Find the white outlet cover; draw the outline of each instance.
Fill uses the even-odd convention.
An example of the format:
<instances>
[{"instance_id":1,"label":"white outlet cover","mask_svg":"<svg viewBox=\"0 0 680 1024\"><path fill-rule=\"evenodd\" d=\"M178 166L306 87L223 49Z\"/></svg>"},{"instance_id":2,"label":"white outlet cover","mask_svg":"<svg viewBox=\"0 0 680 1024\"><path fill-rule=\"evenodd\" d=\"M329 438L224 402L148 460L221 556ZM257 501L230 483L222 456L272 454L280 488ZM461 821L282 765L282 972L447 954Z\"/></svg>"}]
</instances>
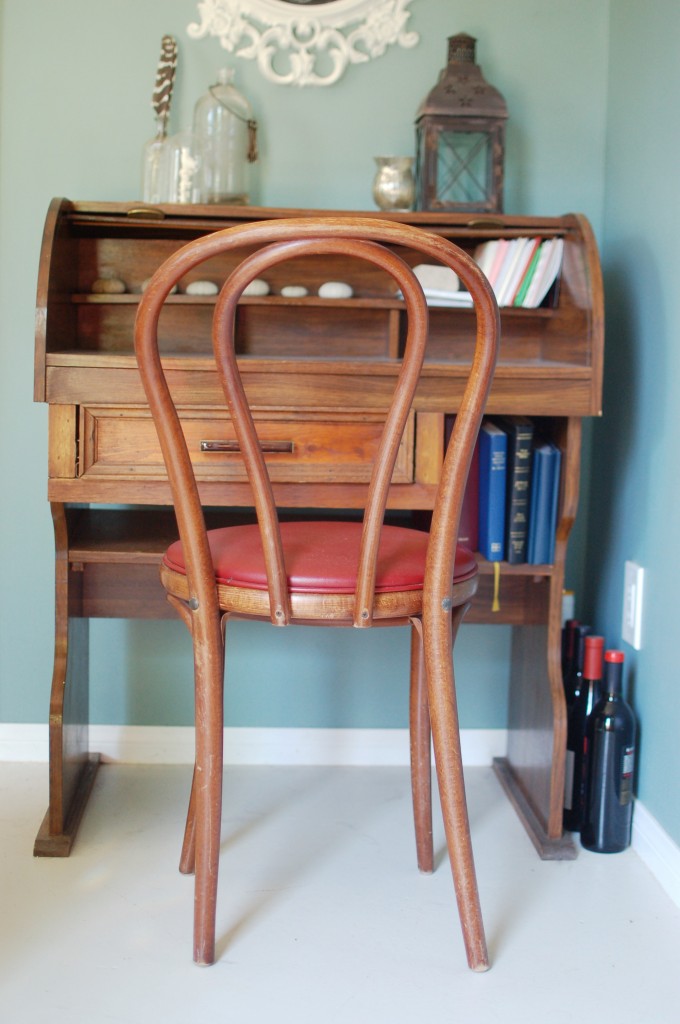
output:
<instances>
[{"instance_id":1,"label":"white outlet cover","mask_svg":"<svg viewBox=\"0 0 680 1024\"><path fill-rule=\"evenodd\" d=\"M622 625L621 634L623 640L636 650L640 650L642 645L642 616L645 570L636 563L631 561L625 562Z\"/></svg>"}]
</instances>

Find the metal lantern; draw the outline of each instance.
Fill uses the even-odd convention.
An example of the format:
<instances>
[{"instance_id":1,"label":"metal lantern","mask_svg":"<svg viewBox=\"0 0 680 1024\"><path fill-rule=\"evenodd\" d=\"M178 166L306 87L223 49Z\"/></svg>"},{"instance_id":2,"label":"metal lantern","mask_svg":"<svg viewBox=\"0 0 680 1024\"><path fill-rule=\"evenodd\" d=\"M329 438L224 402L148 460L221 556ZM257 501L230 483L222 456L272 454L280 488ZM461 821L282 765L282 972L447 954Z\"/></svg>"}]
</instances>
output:
<instances>
[{"instance_id":1,"label":"metal lantern","mask_svg":"<svg viewBox=\"0 0 680 1024\"><path fill-rule=\"evenodd\" d=\"M506 103L499 91L486 82L475 60L476 39L466 34L459 34L448 39L448 63L441 73L438 82L420 106L416 119L417 150L416 185L416 202L418 210L502 212L505 124L508 115Z\"/></svg>"}]
</instances>

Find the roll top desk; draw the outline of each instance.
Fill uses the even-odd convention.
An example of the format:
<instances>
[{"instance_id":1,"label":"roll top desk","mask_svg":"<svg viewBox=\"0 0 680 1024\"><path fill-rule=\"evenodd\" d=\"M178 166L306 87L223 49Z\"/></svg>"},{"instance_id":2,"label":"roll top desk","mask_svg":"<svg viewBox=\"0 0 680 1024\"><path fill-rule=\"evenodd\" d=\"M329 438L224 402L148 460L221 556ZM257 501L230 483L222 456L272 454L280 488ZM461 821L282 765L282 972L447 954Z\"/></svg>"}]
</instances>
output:
<instances>
[{"instance_id":1,"label":"roll top desk","mask_svg":"<svg viewBox=\"0 0 680 1024\"><path fill-rule=\"evenodd\" d=\"M49 405L48 494L55 528L55 659L49 713L50 757L49 807L35 844L36 855L68 855L89 794L99 758L88 746L88 622L91 617L173 618L158 579L159 558L175 532L169 489L152 421L147 410L133 352L133 322L143 283L172 251L196 236L249 220L327 214L331 211L83 202L54 199L47 214L40 260L36 322L35 399ZM480 586L466 622L512 625L507 756L497 759L494 767L542 857L573 857L573 844L562 832L566 715L560 668L561 607L566 549L578 501L582 418L600 414L603 349L603 295L598 255L590 226L583 216L534 217L361 213L402 220L447 237L471 253L487 238L563 237L564 257L558 285L539 309L503 308L501 352L487 413L530 415L563 451L554 564L500 565L500 609L493 612L494 567L479 556ZM307 286L308 296L284 299L274 270L271 295L241 299L236 341L246 389L254 406L262 438L272 443L272 474L278 503L289 508L358 509L363 499L381 411L394 386L402 343L404 310L391 281L375 269L330 256L323 261L300 261L296 283ZM233 437L211 358L210 325L214 296L182 294L171 295L161 326L161 344L171 386L181 406L184 428L197 464L202 497L208 506L248 507L252 502L242 470L222 448ZM474 336L474 313L469 309L432 309L427 361L396 466L388 505L396 513L417 518L431 509L443 455L446 417L456 414ZM315 294L324 280L348 281L355 292L350 299L321 299ZM94 281L107 277L121 278L127 289L121 294L92 292ZM209 269L216 282L229 269L224 257ZM329 302L335 308L330 326L320 318ZM274 383L285 374L285 406Z\"/></svg>"}]
</instances>

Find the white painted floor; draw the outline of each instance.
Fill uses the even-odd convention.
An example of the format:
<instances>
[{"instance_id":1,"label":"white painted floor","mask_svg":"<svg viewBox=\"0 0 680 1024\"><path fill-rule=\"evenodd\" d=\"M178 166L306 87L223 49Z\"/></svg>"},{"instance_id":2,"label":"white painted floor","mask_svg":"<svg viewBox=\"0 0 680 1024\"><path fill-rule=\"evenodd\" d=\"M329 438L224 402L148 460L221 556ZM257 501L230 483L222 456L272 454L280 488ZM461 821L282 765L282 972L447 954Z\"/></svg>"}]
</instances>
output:
<instances>
[{"instance_id":1,"label":"white painted floor","mask_svg":"<svg viewBox=\"0 0 680 1024\"><path fill-rule=\"evenodd\" d=\"M415 867L407 770L399 768L229 768L226 775L218 934L219 962L207 969L191 962L192 879L178 875L177 862L191 770L183 767L103 766L72 857L61 860L33 859L32 842L45 809L46 765L0 764L0 1021L4 1024L194 1024L225 1021L231 1024L390 1024L456 1022L463 1024L594 1022L605 1024L659 1024L680 1020L680 913L633 851L611 857L580 852L575 862L540 862L490 769L469 769L468 792L480 887L493 966L489 973L475 976L466 966L447 861L431 876L421 876Z\"/></svg>"}]
</instances>

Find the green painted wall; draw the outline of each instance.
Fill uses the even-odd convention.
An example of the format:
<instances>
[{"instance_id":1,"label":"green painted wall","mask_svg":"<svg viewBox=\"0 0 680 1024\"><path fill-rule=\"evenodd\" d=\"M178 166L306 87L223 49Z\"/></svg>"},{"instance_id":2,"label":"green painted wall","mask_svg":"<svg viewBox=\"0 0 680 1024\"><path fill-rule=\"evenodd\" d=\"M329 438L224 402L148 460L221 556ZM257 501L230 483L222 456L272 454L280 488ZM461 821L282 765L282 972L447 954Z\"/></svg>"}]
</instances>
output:
<instances>
[{"instance_id":1,"label":"green painted wall","mask_svg":"<svg viewBox=\"0 0 680 1024\"><path fill-rule=\"evenodd\" d=\"M66 0L37 6L21 0L3 0L0 69L0 315L2 319L0 364L1 480L12 482L0 494L2 569L0 621L0 720L34 722L46 720L52 658L52 533L46 498L46 408L31 403L33 314L40 237L48 203L55 194L77 199L124 200L138 198L140 150L153 128L150 99L161 36L168 31L180 40L180 66L173 113L173 130L189 124L194 103L226 61L236 67L238 85L251 100L261 126L259 180L255 197L263 204L370 209L374 154L414 151L414 112L445 64L448 36L465 30L478 38L478 59L488 79L504 92L509 108L506 210L520 214L585 213L600 232L603 208L609 0L576 0L560 4L537 0L413 0L411 26L422 38L413 50L393 48L381 59L351 69L335 87L318 89L284 88L265 81L253 63L228 57L215 40L190 41L184 30L196 16L195 0ZM230 639L234 683L227 700L231 724L398 726L406 723L404 662L406 635L294 631L285 645L280 634L259 625L237 624ZM93 720L116 723L188 723L191 717L191 659L185 630L177 623L97 622L92 628ZM509 637L507 628L463 627L458 660L463 724L467 727L502 727L505 723ZM571 577L580 592L585 532L581 523L575 539Z\"/></svg>"},{"instance_id":2,"label":"green painted wall","mask_svg":"<svg viewBox=\"0 0 680 1024\"><path fill-rule=\"evenodd\" d=\"M611 4L610 63L603 257L607 300L607 363L604 416L594 430L588 561L590 615L612 643L619 643L624 561L631 558L647 569L642 649L639 653L626 646L629 692L641 725L638 795L676 841L680 843L680 794L676 754L680 723L677 640L678 570L680 566L680 480L678 450L680 435L680 306L678 296L680 205L678 198L680 68L677 58L677 41L680 37L680 7L675 0L662 0L652 5L630 0Z\"/></svg>"}]
</instances>

